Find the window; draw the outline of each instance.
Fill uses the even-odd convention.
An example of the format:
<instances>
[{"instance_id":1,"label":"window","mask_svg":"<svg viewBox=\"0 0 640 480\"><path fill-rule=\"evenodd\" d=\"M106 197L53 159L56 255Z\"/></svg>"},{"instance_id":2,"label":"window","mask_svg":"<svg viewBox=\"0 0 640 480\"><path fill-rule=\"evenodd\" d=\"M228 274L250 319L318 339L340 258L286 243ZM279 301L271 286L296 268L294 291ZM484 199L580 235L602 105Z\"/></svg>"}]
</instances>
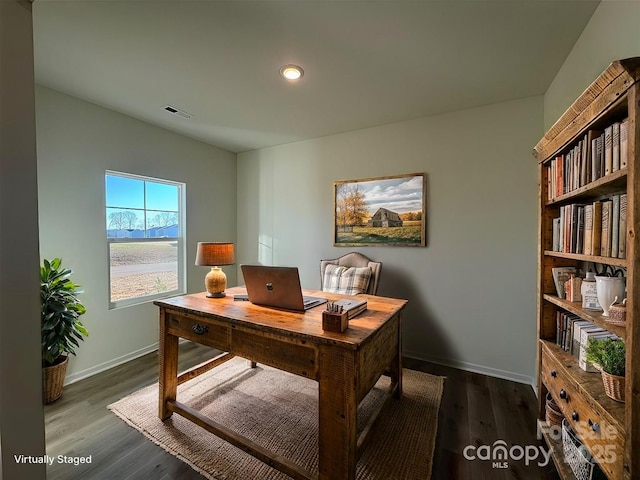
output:
<instances>
[{"instance_id":1,"label":"window","mask_svg":"<svg viewBox=\"0 0 640 480\"><path fill-rule=\"evenodd\" d=\"M108 171L105 176L106 232L108 246L109 268L109 290L110 308L130 305L185 292L184 205L185 185L181 183Z\"/></svg>"}]
</instances>

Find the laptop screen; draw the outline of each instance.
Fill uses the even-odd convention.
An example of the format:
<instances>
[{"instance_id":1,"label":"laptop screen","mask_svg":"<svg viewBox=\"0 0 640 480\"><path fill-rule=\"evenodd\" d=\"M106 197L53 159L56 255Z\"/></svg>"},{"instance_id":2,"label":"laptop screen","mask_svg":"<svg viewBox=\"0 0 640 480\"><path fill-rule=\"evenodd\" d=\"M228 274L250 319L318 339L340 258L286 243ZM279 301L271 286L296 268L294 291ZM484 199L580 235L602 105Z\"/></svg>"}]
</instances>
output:
<instances>
[{"instance_id":1,"label":"laptop screen","mask_svg":"<svg viewBox=\"0 0 640 480\"><path fill-rule=\"evenodd\" d=\"M241 265L243 275L249 300L255 304L297 311L303 311L325 303L326 299L318 297L303 297L300 282L298 269L294 267L282 267L258 265Z\"/></svg>"}]
</instances>

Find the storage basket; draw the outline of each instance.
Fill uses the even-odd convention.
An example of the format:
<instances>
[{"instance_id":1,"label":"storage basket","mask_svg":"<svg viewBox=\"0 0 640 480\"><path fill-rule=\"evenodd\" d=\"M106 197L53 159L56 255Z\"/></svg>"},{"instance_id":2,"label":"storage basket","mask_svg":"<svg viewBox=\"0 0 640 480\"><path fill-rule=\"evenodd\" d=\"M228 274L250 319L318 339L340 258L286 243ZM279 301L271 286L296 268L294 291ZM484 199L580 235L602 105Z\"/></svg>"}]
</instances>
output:
<instances>
[{"instance_id":1,"label":"storage basket","mask_svg":"<svg viewBox=\"0 0 640 480\"><path fill-rule=\"evenodd\" d=\"M612 375L602 370L601 373L605 392L607 396L618 402L625 403L625 376L620 376Z\"/></svg>"},{"instance_id":2,"label":"storage basket","mask_svg":"<svg viewBox=\"0 0 640 480\"><path fill-rule=\"evenodd\" d=\"M550 393L547 393L546 400L546 406L545 411L546 415L545 417L547 422L549 426L561 426L564 416L558 406L553 399Z\"/></svg>"},{"instance_id":3,"label":"storage basket","mask_svg":"<svg viewBox=\"0 0 640 480\"><path fill-rule=\"evenodd\" d=\"M570 467L572 471L578 480L608 480L590 453L571 428L565 419L562 420L562 434L563 450L565 461Z\"/></svg>"},{"instance_id":4,"label":"storage basket","mask_svg":"<svg viewBox=\"0 0 640 480\"><path fill-rule=\"evenodd\" d=\"M43 400L45 404L51 403L59 398L62 394L64 381L66 374L67 366L69 360L66 355L64 361L49 367L43 367Z\"/></svg>"}]
</instances>

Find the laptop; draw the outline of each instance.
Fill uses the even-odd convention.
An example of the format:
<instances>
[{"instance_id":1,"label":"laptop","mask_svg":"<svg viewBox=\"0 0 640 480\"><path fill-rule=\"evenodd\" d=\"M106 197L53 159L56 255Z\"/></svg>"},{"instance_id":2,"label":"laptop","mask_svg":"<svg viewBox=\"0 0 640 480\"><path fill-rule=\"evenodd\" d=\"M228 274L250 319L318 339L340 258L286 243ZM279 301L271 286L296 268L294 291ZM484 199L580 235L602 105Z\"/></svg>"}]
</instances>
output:
<instances>
[{"instance_id":1,"label":"laptop","mask_svg":"<svg viewBox=\"0 0 640 480\"><path fill-rule=\"evenodd\" d=\"M327 302L325 298L306 296L302 295L298 269L294 267L281 267L257 265L243 265L241 267L247 291L249 301L255 304L296 311L304 311Z\"/></svg>"}]
</instances>

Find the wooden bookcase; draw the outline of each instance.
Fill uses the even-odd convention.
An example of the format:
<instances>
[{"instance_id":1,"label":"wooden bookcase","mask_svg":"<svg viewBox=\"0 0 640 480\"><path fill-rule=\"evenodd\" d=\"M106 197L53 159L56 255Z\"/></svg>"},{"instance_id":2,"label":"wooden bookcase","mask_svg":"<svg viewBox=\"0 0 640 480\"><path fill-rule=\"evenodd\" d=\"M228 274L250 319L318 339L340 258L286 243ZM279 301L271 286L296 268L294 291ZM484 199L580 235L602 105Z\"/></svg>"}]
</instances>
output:
<instances>
[{"instance_id":1,"label":"wooden bookcase","mask_svg":"<svg viewBox=\"0 0 640 480\"><path fill-rule=\"evenodd\" d=\"M639 260L640 244L640 61L640 57L615 61L593 82L549 130L533 149L538 162L539 204L538 227L539 236L537 313L538 323L538 366L539 428L553 454L553 459L562 478L575 478L565 461L556 430L545 428L545 400L549 392L560 407L569 424L579 433L588 449L599 459L602 470L610 480L640 478L640 268ZM558 218L561 207L573 204L590 204L625 193L627 198L626 258L553 251L553 219ZM557 312L573 313L621 337L626 342L626 402L621 404L606 396L600 374L583 372L574 356L556 345ZM594 267L600 269L606 265L626 271L627 305L626 326L614 326L603 316L592 310L583 310L580 302L570 302L558 297L552 275L552 267L573 266L585 272ZM569 192L557 190L557 175L551 178L551 165L560 156L566 156L583 141L582 146L588 150L583 159L590 156L591 132L595 135L609 126L628 118L627 166L593 181L577 181Z\"/></svg>"}]
</instances>

